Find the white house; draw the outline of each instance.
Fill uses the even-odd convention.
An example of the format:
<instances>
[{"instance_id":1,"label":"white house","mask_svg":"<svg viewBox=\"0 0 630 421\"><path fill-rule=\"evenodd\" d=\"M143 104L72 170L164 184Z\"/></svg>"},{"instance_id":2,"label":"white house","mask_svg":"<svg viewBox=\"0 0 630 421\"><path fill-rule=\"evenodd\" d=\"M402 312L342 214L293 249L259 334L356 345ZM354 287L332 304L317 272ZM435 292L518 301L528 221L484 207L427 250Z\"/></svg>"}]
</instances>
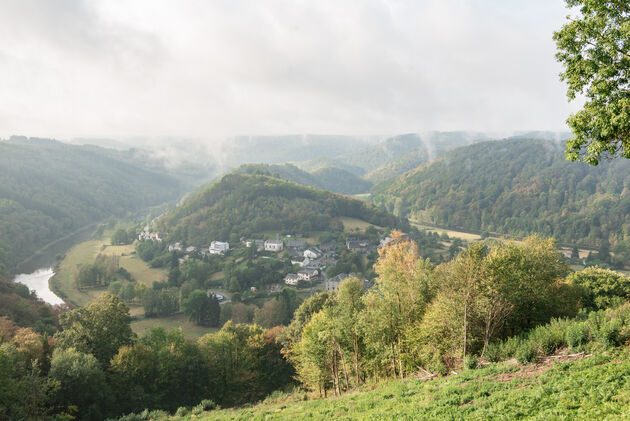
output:
<instances>
[{"instance_id":1,"label":"white house","mask_svg":"<svg viewBox=\"0 0 630 421\"><path fill-rule=\"evenodd\" d=\"M319 274L318 270L314 269L303 269L298 272L297 276L299 281L304 281L311 282L317 279Z\"/></svg>"},{"instance_id":2,"label":"white house","mask_svg":"<svg viewBox=\"0 0 630 421\"><path fill-rule=\"evenodd\" d=\"M229 250L229 242L212 241L210 246L209 249L210 254L223 254Z\"/></svg>"},{"instance_id":3,"label":"white house","mask_svg":"<svg viewBox=\"0 0 630 421\"><path fill-rule=\"evenodd\" d=\"M277 252L282 251L284 246L282 241L280 240L266 240L264 244L264 250L266 251Z\"/></svg>"},{"instance_id":4,"label":"white house","mask_svg":"<svg viewBox=\"0 0 630 421\"><path fill-rule=\"evenodd\" d=\"M257 251L262 251L264 248L264 241L262 240L258 240L248 239L244 241L244 243L246 247L250 247L255 246Z\"/></svg>"},{"instance_id":5,"label":"white house","mask_svg":"<svg viewBox=\"0 0 630 421\"><path fill-rule=\"evenodd\" d=\"M319 250L313 248L309 248L303 252L303 256L306 258L313 260L313 259L317 259L322 256L322 253L318 251Z\"/></svg>"},{"instance_id":6,"label":"white house","mask_svg":"<svg viewBox=\"0 0 630 421\"><path fill-rule=\"evenodd\" d=\"M299 282L299 279L298 274L290 273L288 274L287 274L284 280L285 280L285 284L293 286L297 286Z\"/></svg>"},{"instance_id":7,"label":"white house","mask_svg":"<svg viewBox=\"0 0 630 421\"><path fill-rule=\"evenodd\" d=\"M182 251L182 247L181 243L177 242L173 244L170 244L168 248L169 252L176 251Z\"/></svg>"}]
</instances>

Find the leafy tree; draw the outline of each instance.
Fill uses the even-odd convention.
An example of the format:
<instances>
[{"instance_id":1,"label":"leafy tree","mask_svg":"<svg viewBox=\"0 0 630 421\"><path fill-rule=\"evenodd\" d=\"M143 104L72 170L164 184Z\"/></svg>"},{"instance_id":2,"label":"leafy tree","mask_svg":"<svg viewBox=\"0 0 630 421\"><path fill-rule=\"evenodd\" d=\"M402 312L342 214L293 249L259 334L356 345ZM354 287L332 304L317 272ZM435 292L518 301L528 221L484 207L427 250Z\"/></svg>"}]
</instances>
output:
<instances>
[{"instance_id":1,"label":"leafy tree","mask_svg":"<svg viewBox=\"0 0 630 421\"><path fill-rule=\"evenodd\" d=\"M128 233L125 229L121 228L118 228L113 234L111 240L112 244L115 245L124 245L132 243L134 239L133 236L128 235Z\"/></svg>"},{"instance_id":2,"label":"leafy tree","mask_svg":"<svg viewBox=\"0 0 630 421\"><path fill-rule=\"evenodd\" d=\"M603 309L621 304L630 298L630 278L614 271L597 267L590 267L581 271L570 274L567 279L571 284L579 288L581 295L582 307L590 310Z\"/></svg>"},{"instance_id":3,"label":"leafy tree","mask_svg":"<svg viewBox=\"0 0 630 421\"><path fill-rule=\"evenodd\" d=\"M340 337L343 346L351 352L353 360L355 379L355 384L358 388L362 377L361 368L363 343L363 333L360 325L356 322L364 308L364 303L362 299L364 285L362 281L356 278L347 278L341 284L338 289L337 296L337 310L336 315L337 331L341 332Z\"/></svg>"},{"instance_id":4,"label":"leafy tree","mask_svg":"<svg viewBox=\"0 0 630 421\"><path fill-rule=\"evenodd\" d=\"M96 301L84 307L60 315L60 322L63 330L55 335L59 349L75 348L79 352L93 355L104 367L108 366L110 360L117 352L121 346L130 344L134 337L130 324L129 309L116 297L107 293L98 297Z\"/></svg>"},{"instance_id":5,"label":"leafy tree","mask_svg":"<svg viewBox=\"0 0 630 421\"><path fill-rule=\"evenodd\" d=\"M405 369L403 364L407 359L408 348L406 338L407 330L421 319L434 294L433 267L428 260L419 258L417 245L413 242L404 238L401 232L393 231L391 235L393 239L390 245L379 250L379 258L374 267L377 274L376 283L378 287L378 293L366 294L366 310L362 322L366 333L373 340L383 341L387 349L388 355L386 359L390 361L393 375L404 377Z\"/></svg>"},{"instance_id":6,"label":"leafy tree","mask_svg":"<svg viewBox=\"0 0 630 421\"><path fill-rule=\"evenodd\" d=\"M83 353L73 348L55 349L51 363L50 378L58 382L59 387L54 396L55 403L60 407L69 409L73 406L77 408L77 418L88 420L98 420L106 418L108 407L111 403L111 392L106 381L105 374L98 360L90 354Z\"/></svg>"},{"instance_id":7,"label":"leafy tree","mask_svg":"<svg viewBox=\"0 0 630 421\"><path fill-rule=\"evenodd\" d=\"M562 80L567 82L569 99L574 99L581 93L587 98L583 108L567 120L575 136L567 142L566 151L567 158L575 161L581 158L589 164L597 165L602 158L619 156L630 159L630 4L625 1L583 0L566 0L567 7L574 8L579 7L579 16L572 18L554 36L558 49L557 58L564 66L564 71L561 75Z\"/></svg>"}]
</instances>

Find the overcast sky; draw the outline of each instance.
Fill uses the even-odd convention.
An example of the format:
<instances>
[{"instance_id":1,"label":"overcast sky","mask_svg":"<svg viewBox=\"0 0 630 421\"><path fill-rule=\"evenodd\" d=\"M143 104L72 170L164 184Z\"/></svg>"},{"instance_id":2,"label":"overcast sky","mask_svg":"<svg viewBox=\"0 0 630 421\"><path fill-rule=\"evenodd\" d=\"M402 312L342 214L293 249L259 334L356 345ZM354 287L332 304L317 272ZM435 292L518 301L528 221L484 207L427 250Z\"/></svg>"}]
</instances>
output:
<instances>
[{"instance_id":1,"label":"overcast sky","mask_svg":"<svg viewBox=\"0 0 630 421\"><path fill-rule=\"evenodd\" d=\"M566 130L565 119L579 104L567 103L565 87L558 77L561 67L555 62L552 33L563 24L566 13L563 0L355 0L329 0L123 1L3 0L0 4L0 137L17 134L63 138L79 136L189 136L218 137L242 134L318 133L323 134L380 134L463 129L483 131L528 130Z\"/></svg>"}]
</instances>

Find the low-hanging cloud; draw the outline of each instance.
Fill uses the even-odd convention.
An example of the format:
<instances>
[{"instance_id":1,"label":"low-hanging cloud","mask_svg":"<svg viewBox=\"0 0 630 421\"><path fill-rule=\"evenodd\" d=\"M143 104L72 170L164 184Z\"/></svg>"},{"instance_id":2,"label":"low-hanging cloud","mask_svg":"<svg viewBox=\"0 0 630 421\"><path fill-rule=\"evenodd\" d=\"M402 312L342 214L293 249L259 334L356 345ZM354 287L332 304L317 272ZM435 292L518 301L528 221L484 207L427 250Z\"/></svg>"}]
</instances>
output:
<instances>
[{"instance_id":1,"label":"low-hanging cloud","mask_svg":"<svg viewBox=\"0 0 630 421\"><path fill-rule=\"evenodd\" d=\"M177 1L9 0L0 3L0 137L15 134L64 137L87 136L195 136L213 140L239 134L325 133L346 134L388 134L434 130L482 130L565 129L565 119L576 105L567 103L564 86L557 77L561 67L555 62L552 32L562 25L566 12L561 1L435 0L413 1L377 0L334 1L274 0Z\"/></svg>"}]
</instances>

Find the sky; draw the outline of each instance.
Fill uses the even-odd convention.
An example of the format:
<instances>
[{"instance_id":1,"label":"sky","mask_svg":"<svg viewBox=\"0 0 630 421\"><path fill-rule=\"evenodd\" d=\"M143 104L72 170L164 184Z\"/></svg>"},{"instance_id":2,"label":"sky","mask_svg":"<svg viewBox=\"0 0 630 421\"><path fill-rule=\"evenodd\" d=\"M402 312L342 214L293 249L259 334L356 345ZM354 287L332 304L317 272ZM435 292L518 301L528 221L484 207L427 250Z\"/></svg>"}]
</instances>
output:
<instances>
[{"instance_id":1,"label":"sky","mask_svg":"<svg viewBox=\"0 0 630 421\"><path fill-rule=\"evenodd\" d=\"M559 79L561 67L554 58L553 30L559 30L568 13L562 0L307 0L213 0L209 1L115 0L3 0L0 4L0 138L15 134L66 139L77 137L192 136L214 139L237 135L274 135L300 133L362 135L392 134L438 130L506 131L515 130L567 130L565 119L581 105L567 102L565 85Z\"/></svg>"}]
</instances>

